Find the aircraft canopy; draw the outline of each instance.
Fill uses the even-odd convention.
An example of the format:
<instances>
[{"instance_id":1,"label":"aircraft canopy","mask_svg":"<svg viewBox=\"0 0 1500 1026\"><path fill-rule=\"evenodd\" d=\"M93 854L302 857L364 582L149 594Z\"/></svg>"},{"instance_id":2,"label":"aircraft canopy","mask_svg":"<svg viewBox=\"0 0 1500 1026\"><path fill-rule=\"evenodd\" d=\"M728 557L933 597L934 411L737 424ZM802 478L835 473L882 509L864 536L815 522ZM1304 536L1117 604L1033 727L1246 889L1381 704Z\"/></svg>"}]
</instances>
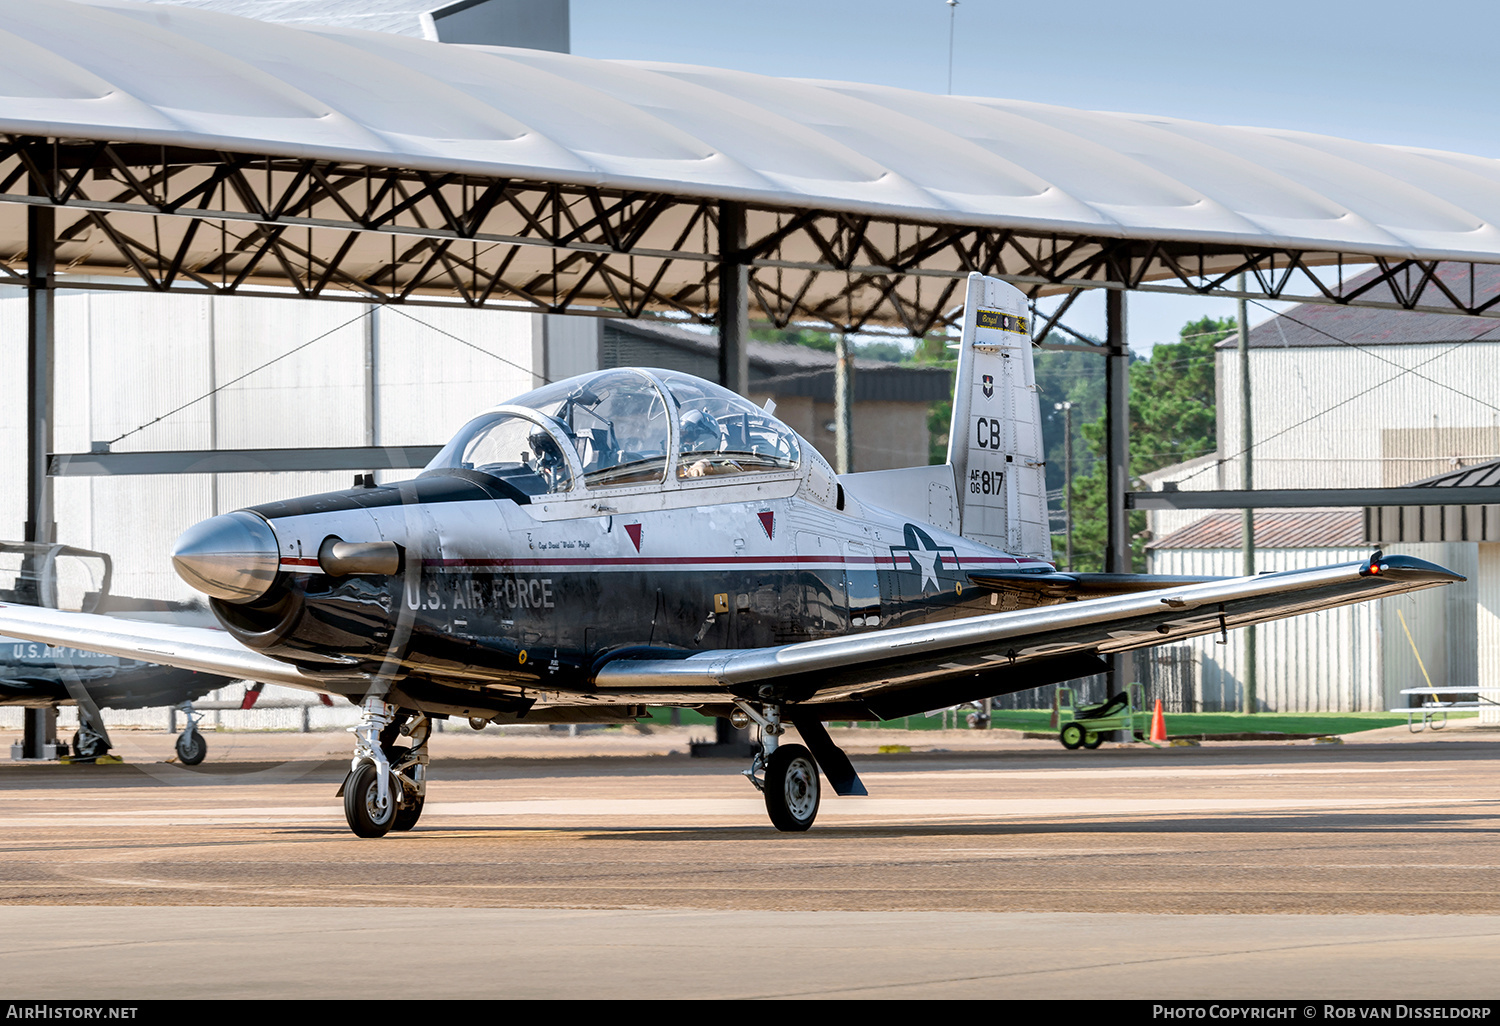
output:
<instances>
[{"instance_id":1,"label":"aircraft canopy","mask_svg":"<svg viewBox=\"0 0 1500 1026\"><path fill-rule=\"evenodd\" d=\"M502 478L529 495L570 491L580 479L586 489L661 482L672 472L679 480L795 470L800 464L802 444L794 431L763 409L727 389L681 372L665 370L611 369L582 375L530 391L469 422L426 468L426 472L469 471Z\"/></svg>"}]
</instances>

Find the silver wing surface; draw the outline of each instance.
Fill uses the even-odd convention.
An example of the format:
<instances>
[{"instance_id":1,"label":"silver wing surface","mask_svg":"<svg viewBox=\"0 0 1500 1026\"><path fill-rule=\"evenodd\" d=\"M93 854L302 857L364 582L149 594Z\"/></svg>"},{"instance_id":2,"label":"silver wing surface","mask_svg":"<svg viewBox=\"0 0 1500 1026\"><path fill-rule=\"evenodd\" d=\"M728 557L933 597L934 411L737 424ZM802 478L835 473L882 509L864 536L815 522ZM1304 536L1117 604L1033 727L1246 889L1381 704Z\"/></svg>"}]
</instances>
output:
<instances>
[{"instance_id":1,"label":"silver wing surface","mask_svg":"<svg viewBox=\"0 0 1500 1026\"><path fill-rule=\"evenodd\" d=\"M0 634L55 646L65 646L231 677L326 691L323 677L306 673L294 666L246 648L223 631L212 628L132 620L96 614L74 612L10 603L0 603Z\"/></svg>"},{"instance_id":2,"label":"silver wing surface","mask_svg":"<svg viewBox=\"0 0 1500 1026\"><path fill-rule=\"evenodd\" d=\"M1464 580L1462 576L1420 559L1378 555L1370 560L1319 568L1198 582L935 623L923 624L761 649L709 651L678 659L621 659L608 663L595 675L598 691L654 702L665 693L727 693L753 699L768 684L780 700L817 706L819 719L903 716L953 703L1023 690L1102 671L1101 655L1164 644L1343 605Z\"/></svg>"},{"instance_id":3,"label":"silver wing surface","mask_svg":"<svg viewBox=\"0 0 1500 1026\"><path fill-rule=\"evenodd\" d=\"M1141 580L1121 595L1056 601L1057 575L1039 575L1037 593L1055 604L759 649L706 651L675 659L622 657L603 665L583 690L543 696L540 705L603 706L681 704L712 708L737 696L805 704L822 719L889 718L1083 676L1103 670L1101 655L1157 645L1465 579L1439 566L1407 556L1390 556L1328 567L1182 584L1143 592ZM332 664L325 673L302 669L246 648L220 630L129 620L13 604L0 604L0 634L229 676L336 693L363 692L368 679ZM1024 585L1009 577L993 586L1010 594ZM446 703L417 701L441 710Z\"/></svg>"}]
</instances>

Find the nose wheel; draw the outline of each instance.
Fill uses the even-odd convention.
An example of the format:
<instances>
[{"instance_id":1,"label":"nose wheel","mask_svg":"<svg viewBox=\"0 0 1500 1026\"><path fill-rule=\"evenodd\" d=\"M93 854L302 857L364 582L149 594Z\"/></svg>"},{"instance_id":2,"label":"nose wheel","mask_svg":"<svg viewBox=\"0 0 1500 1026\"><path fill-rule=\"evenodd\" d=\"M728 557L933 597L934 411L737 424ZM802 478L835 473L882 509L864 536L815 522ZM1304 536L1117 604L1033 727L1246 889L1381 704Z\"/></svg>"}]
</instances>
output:
<instances>
[{"instance_id":1,"label":"nose wheel","mask_svg":"<svg viewBox=\"0 0 1500 1026\"><path fill-rule=\"evenodd\" d=\"M354 771L344 789L344 802L346 818L353 833L362 838L374 838L383 836L392 829L396 816L395 796L389 787L380 788L380 771L374 764L367 762L362 764Z\"/></svg>"},{"instance_id":2,"label":"nose wheel","mask_svg":"<svg viewBox=\"0 0 1500 1026\"><path fill-rule=\"evenodd\" d=\"M410 831L420 818L425 801L426 771L429 759L426 747L432 726L427 716L410 710L399 710L376 697L367 697L362 706L361 724L352 729L356 743L350 771L338 793L343 797L346 820L354 835L364 838L380 838L390 831ZM396 742L399 737L410 738L410 747L399 747Z\"/></svg>"},{"instance_id":3,"label":"nose wheel","mask_svg":"<svg viewBox=\"0 0 1500 1026\"><path fill-rule=\"evenodd\" d=\"M206 756L207 746L203 736L195 731L190 734L186 731L176 739L175 748L180 763L189 766L195 766L201 764Z\"/></svg>"},{"instance_id":4,"label":"nose wheel","mask_svg":"<svg viewBox=\"0 0 1500 1026\"><path fill-rule=\"evenodd\" d=\"M186 716L184 729L176 740L175 748L179 762L184 765L193 766L201 764L206 756L207 748L206 741L198 729L198 722L202 715L195 713L191 701L186 701L179 706Z\"/></svg>"}]
</instances>

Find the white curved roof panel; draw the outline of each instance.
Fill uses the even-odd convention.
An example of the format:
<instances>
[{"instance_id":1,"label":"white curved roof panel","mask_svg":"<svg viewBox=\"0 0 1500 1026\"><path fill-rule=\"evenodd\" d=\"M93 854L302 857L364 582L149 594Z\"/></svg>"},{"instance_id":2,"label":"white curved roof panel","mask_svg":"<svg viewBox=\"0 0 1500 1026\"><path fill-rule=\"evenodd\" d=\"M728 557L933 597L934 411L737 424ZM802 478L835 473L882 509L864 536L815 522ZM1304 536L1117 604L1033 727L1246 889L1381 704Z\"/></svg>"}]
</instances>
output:
<instances>
[{"instance_id":1,"label":"white curved roof panel","mask_svg":"<svg viewBox=\"0 0 1500 1026\"><path fill-rule=\"evenodd\" d=\"M858 84L781 79L702 67L600 60L540 51L452 45L381 33L270 24L196 9L113 0L0 0L0 132L212 148L740 200L786 207L846 210L931 223L1020 228L1121 238L1263 245L1315 251L1500 262L1500 161L1268 129L1224 127L1159 117L1083 111L1003 99L950 97Z\"/></svg>"}]
</instances>

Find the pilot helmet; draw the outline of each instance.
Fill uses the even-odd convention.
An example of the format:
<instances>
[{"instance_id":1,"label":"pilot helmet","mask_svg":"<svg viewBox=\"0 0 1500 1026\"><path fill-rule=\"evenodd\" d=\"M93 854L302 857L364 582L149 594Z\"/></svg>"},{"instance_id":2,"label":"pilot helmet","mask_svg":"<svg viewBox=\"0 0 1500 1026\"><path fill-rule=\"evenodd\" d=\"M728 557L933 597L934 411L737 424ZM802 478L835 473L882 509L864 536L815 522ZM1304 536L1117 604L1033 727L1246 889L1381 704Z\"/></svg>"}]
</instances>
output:
<instances>
[{"instance_id":1,"label":"pilot helmet","mask_svg":"<svg viewBox=\"0 0 1500 1026\"><path fill-rule=\"evenodd\" d=\"M680 451L687 452L712 452L720 449L721 437L717 420L700 409L693 409L683 413L680 419L682 435Z\"/></svg>"},{"instance_id":2,"label":"pilot helmet","mask_svg":"<svg viewBox=\"0 0 1500 1026\"><path fill-rule=\"evenodd\" d=\"M548 431L538 428L529 435L528 442L532 451L538 458L539 464L544 467L554 467L563 465L566 461L556 440Z\"/></svg>"}]
</instances>

